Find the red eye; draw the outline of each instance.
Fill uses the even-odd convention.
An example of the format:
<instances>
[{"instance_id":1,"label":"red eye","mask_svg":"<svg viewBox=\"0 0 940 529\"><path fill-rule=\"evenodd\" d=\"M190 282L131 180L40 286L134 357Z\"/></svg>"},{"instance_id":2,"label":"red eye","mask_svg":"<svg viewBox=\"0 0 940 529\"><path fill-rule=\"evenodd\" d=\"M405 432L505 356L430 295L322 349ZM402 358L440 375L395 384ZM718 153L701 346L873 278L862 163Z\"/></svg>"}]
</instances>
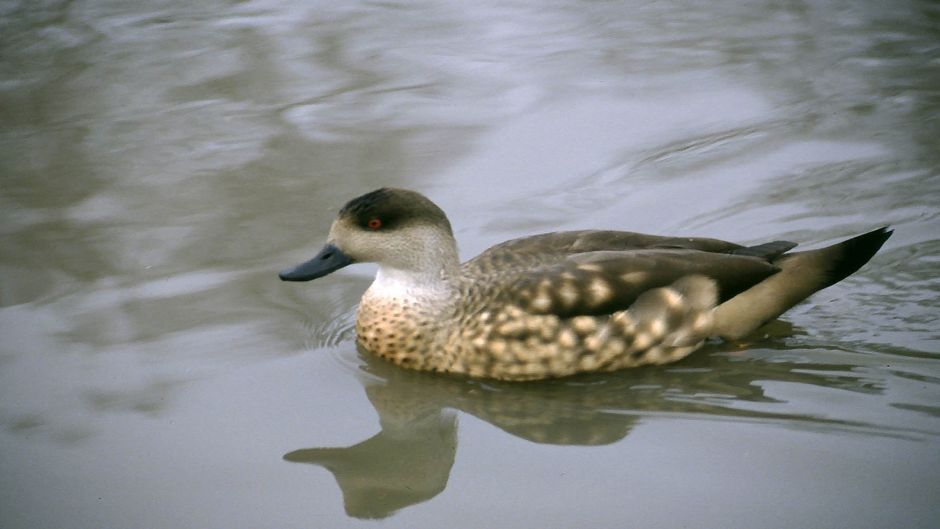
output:
<instances>
[{"instance_id":1,"label":"red eye","mask_svg":"<svg viewBox=\"0 0 940 529\"><path fill-rule=\"evenodd\" d=\"M377 230L381 228L382 227L382 223L381 219L377 218L373 218L368 221L367 225L370 229Z\"/></svg>"}]
</instances>

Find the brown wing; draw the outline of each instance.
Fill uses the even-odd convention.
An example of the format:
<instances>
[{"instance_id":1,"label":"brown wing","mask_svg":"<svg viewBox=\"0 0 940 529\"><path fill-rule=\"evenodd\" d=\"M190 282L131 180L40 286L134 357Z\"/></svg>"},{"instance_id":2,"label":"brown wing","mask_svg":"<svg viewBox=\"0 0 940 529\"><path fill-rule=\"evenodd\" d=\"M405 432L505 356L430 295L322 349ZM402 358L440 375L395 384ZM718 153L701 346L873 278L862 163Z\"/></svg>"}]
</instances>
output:
<instances>
[{"instance_id":1,"label":"brown wing","mask_svg":"<svg viewBox=\"0 0 940 529\"><path fill-rule=\"evenodd\" d=\"M646 249L692 249L706 252L729 253L744 250L744 246L720 240L705 238L667 237L620 231L589 230L547 233L510 240L494 246L464 264L464 269L470 273L486 273L502 271L508 268L533 266L557 262L576 254L600 251L620 251Z\"/></svg>"},{"instance_id":2,"label":"brown wing","mask_svg":"<svg viewBox=\"0 0 940 529\"><path fill-rule=\"evenodd\" d=\"M501 283L500 288L505 299L534 313L554 314L563 317L606 314L628 308L641 294L649 289L666 286L683 277L690 275L702 275L717 281L721 300L728 299L777 272L779 268L760 257L719 253L685 249L644 249L646 250L600 251L574 254L562 261L493 278Z\"/></svg>"}]
</instances>

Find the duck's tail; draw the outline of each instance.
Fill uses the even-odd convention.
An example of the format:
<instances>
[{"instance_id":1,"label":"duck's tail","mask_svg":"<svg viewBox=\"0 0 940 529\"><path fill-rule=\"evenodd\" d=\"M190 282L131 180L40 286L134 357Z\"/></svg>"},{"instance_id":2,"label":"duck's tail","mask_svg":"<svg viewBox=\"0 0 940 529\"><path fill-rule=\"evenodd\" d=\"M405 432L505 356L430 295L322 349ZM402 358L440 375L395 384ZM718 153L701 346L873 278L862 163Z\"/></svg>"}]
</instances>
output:
<instances>
[{"instance_id":1,"label":"duck's tail","mask_svg":"<svg viewBox=\"0 0 940 529\"><path fill-rule=\"evenodd\" d=\"M840 281L856 271L871 259L893 232L886 227L878 229L828 247L815 250L783 254L772 262L782 270L720 305L715 312L715 334L726 339L738 339L750 333L814 293Z\"/></svg>"}]
</instances>

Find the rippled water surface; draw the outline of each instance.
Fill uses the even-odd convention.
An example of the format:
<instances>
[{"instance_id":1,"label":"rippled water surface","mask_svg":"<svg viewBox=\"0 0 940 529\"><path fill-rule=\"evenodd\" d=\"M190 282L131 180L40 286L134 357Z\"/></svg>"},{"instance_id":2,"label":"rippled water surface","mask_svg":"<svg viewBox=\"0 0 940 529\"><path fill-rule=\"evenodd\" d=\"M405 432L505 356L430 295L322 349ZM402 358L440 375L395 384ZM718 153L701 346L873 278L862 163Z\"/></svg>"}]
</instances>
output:
<instances>
[{"instance_id":1,"label":"rippled water surface","mask_svg":"<svg viewBox=\"0 0 940 529\"><path fill-rule=\"evenodd\" d=\"M0 2L0 528L519 527L926 528L940 526L940 235L940 7L929 1L536 2L38 1ZM743 344L716 343L675 365L529 384L497 384L405 372L355 351L352 325L356 305L374 269L361 265L309 284L282 284L275 272L313 254L340 205L353 196L383 185L419 189L449 212L464 258L507 238L551 230L594 227L718 237L751 244L779 238L819 246L889 223L897 232L858 274L818 294Z\"/></svg>"}]
</instances>

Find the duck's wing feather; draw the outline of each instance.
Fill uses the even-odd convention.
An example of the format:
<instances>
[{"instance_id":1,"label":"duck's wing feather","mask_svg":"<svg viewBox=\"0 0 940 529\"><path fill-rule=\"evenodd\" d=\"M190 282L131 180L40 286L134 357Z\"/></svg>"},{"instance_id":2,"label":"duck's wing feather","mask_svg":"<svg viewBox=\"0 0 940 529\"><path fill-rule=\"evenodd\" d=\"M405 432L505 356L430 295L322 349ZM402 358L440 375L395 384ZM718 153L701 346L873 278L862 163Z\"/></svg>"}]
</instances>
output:
<instances>
[{"instance_id":1,"label":"duck's wing feather","mask_svg":"<svg viewBox=\"0 0 940 529\"><path fill-rule=\"evenodd\" d=\"M514 239L493 246L462 265L466 271L473 274L486 274L514 267L529 267L558 262L573 255L602 251L657 250L697 250L703 252L751 256L773 260L797 245L786 241L777 241L750 247L716 239L696 237L665 237L632 232L600 230L582 230L580 231L554 232Z\"/></svg>"},{"instance_id":2,"label":"duck's wing feather","mask_svg":"<svg viewBox=\"0 0 940 529\"><path fill-rule=\"evenodd\" d=\"M542 256L556 258L579 253L599 251L614 251L661 248L666 249L691 249L709 252L727 253L744 248L742 245L709 238L669 237L622 231L600 230L579 230L581 231L552 232L509 240L491 247L468 263L480 263L490 260L500 260L505 257L517 256L528 257Z\"/></svg>"},{"instance_id":3,"label":"duck's wing feather","mask_svg":"<svg viewBox=\"0 0 940 529\"><path fill-rule=\"evenodd\" d=\"M532 313L553 314L563 317L606 314L627 308L644 292L653 288L666 286L685 276L701 275L716 281L720 298L726 300L747 289L779 271L778 267L762 257L684 249L643 249L616 251L607 250L572 254L562 261L492 277L492 281L497 281L506 301L521 307Z\"/></svg>"}]
</instances>

